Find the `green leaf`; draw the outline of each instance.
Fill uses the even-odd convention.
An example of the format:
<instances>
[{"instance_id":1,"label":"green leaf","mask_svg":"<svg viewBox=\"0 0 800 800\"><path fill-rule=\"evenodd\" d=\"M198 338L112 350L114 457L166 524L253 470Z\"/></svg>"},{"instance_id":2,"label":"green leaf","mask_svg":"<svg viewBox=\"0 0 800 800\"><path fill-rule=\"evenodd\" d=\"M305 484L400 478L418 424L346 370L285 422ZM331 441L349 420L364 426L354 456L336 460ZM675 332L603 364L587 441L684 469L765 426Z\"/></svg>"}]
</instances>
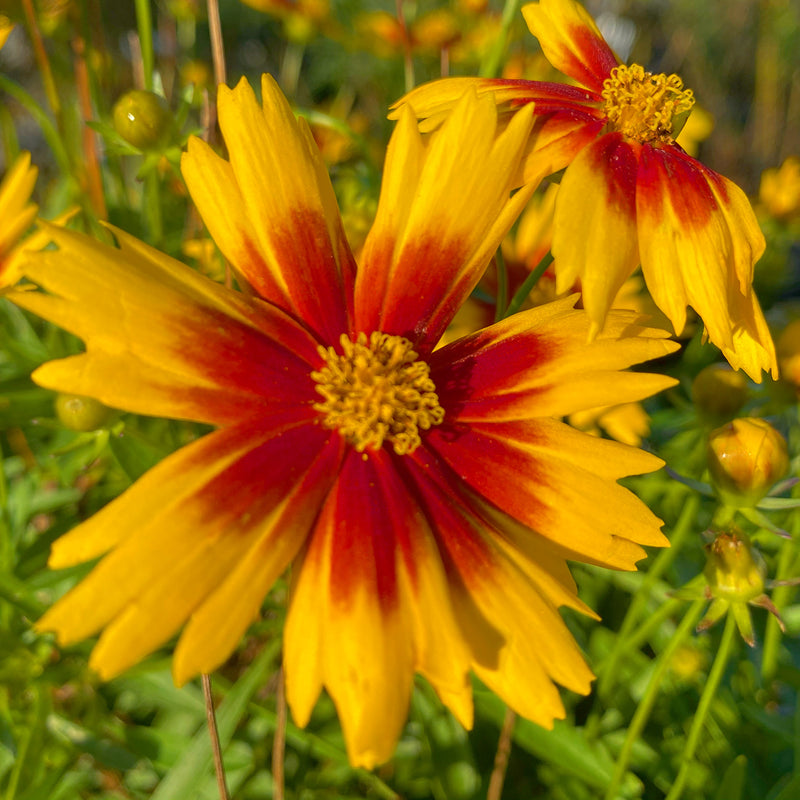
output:
<instances>
[{"instance_id":1,"label":"green leaf","mask_svg":"<svg viewBox=\"0 0 800 800\"><path fill-rule=\"evenodd\" d=\"M112 434L109 438L109 447L122 469L131 481L135 481L165 457L169 453L124 429L117 434Z\"/></svg>"},{"instance_id":2,"label":"green leaf","mask_svg":"<svg viewBox=\"0 0 800 800\"><path fill-rule=\"evenodd\" d=\"M744 755L740 755L735 758L726 771L719 786L719 788L715 796L715 800L741 800L745 782L747 764L747 760Z\"/></svg>"}]
</instances>

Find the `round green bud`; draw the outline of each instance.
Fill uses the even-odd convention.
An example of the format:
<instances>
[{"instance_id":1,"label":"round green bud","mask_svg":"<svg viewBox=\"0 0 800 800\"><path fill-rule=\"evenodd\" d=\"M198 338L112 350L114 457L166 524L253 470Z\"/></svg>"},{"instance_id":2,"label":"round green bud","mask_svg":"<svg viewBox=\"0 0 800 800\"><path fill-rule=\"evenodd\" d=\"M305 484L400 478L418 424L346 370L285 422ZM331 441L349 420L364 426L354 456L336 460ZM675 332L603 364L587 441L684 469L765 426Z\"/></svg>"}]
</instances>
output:
<instances>
[{"instance_id":1,"label":"round green bud","mask_svg":"<svg viewBox=\"0 0 800 800\"><path fill-rule=\"evenodd\" d=\"M118 99L113 108L113 124L117 133L130 144L142 150L154 149L164 142L168 135L172 121L171 113L164 98L152 92L141 90L131 90Z\"/></svg>"},{"instance_id":2,"label":"round green bud","mask_svg":"<svg viewBox=\"0 0 800 800\"><path fill-rule=\"evenodd\" d=\"M59 393L56 398L55 405L56 415L63 426L73 431L86 432L97 430L107 424L115 412L96 399L79 395Z\"/></svg>"},{"instance_id":3,"label":"round green bud","mask_svg":"<svg viewBox=\"0 0 800 800\"><path fill-rule=\"evenodd\" d=\"M726 364L711 364L699 372L692 383L691 391L694 404L700 414L710 419L720 421L731 418L739 412L747 400L749 392L748 380L742 372L733 370Z\"/></svg>"}]
</instances>

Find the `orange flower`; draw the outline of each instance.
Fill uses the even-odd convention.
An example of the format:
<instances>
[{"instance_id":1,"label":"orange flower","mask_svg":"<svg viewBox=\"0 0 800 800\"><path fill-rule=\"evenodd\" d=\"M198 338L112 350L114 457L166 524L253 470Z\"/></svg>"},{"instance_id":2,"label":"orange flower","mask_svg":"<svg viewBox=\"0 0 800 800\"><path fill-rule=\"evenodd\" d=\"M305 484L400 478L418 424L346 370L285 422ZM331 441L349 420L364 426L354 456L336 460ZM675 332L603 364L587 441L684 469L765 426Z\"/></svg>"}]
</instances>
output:
<instances>
[{"instance_id":1,"label":"orange flower","mask_svg":"<svg viewBox=\"0 0 800 800\"><path fill-rule=\"evenodd\" d=\"M735 368L741 368L758 382L764 369L778 375L774 346L752 286L754 264L766 247L749 201L737 186L687 155L674 140L695 99L677 75L653 75L638 65L622 66L587 13L575 0L543 0L523 6L523 15L549 61L578 85L507 79L455 78L435 81L412 90L397 105L410 105L428 130L436 127L468 85L492 97L507 117L532 104L536 121L524 167L525 180L533 180L565 168L557 203L552 251L557 265L558 291L564 291L580 277L584 303L597 333L618 291L640 262L650 293L680 334L685 324L688 304L703 318L708 336Z\"/></svg>"},{"instance_id":2,"label":"orange flower","mask_svg":"<svg viewBox=\"0 0 800 800\"><path fill-rule=\"evenodd\" d=\"M586 407L637 400L675 382L662 376L621 371L628 366L675 350L663 332L637 327L632 313L612 312L604 333L587 346L589 320L567 300L530 310L433 350L530 194L532 186L511 195L513 171L530 132L530 112L523 112L500 132L493 102L468 93L433 140L424 143L411 114L404 114L389 144L379 208L358 269L346 242L329 178L306 123L296 119L274 82L265 76L260 105L246 82L219 92L219 119L231 161L194 138L183 160L184 177L210 232L251 293L228 290L117 229L118 250L66 229L51 231L57 248L29 258L27 272L45 291L14 292L14 301L84 338L87 352L42 366L33 376L39 383L130 411L210 423L218 429L171 455L110 504L55 543L50 563L57 568L104 556L96 568L37 623L67 644L103 630L89 662L107 679L140 660L183 628L173 662L177 683L223 664L260 608L273 582L291 565L292 582L283 648L287 698L296 722L305 726L323 686L336 703L352 763L369 767L390 758L406 715L415 672L422 673L464 726L472 722L471 671L519 713L546 726L565 713L554 682L585 694L592 676L558 611L560 605L591 613L577 597L567 559L629 570L645 554L640 544L663 545L660 522L617 478L658 469L660 460L636 449L586 436L553 419Z\"/></svg>"}]
</instances>

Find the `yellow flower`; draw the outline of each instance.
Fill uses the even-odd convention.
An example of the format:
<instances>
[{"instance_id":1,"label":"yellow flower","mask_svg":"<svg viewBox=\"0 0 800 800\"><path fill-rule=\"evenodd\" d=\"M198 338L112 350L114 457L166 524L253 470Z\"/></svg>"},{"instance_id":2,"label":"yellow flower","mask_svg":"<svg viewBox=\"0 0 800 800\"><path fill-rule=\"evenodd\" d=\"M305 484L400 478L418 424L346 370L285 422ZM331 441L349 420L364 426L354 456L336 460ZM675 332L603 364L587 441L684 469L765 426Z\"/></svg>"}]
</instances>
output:
<instances>
[{"instance_id":1,"label":"yellow flower","mask_svg":"<svg viewBox=\"0 0 800 800\"><path fill-rule=\"evenodd\" d=\"M32 225L36 217L38 206L30 200L38 172L37 168L30 163L30 153L23 152L9 169L0 185L0 288L6 287L16 282L20 276L20 266L24 253L37 243L40 248L44 243L31 241L34 236L21 243L20 240Z\"/></svg>"},{"instance_id":2,"label":"yellow flower","mask_svg":"<svg viewBox=\"0 0 800 800\"><path fill-rule=\"evenodd\" d=\"M1 50L14 27L14 24L5 15L0 15L0 48Z\"/></svg>"},{"instance_id":3,"label":"yellow flower","mask_svg":"<svg viewBox=\"0 0 800 800\"><path fill-rule=\"evenodd\" d=\"M759 198L761 202L772 216L780 220L788 219L800 213L800 158L789 156L779 168L766 169L762 175L759 194Z\"/></svg>"},{"instance_id":4,"label":"yellow flower","mask_svg":"<svg viewBox=\"0 0 800 800\"><path fill-rule=\"evenodd\" d=\"M395 106L410 105L424 121L423 130L435 129L467 86L493 97L506 118L533 104L535 122L523 171L528 181L565 169L557 200L552 253L556 262L558 291L564 291L581 280L583 303L592 320L594 333L600 330L617 292L639 264L653 298L680 335L685 325L689 305L703 318L709 339L720 348L727 360L759 382L764 369L778 376L773 342L752 286L754 267L766 244L746 195L735 184L688 156L674 140L695 100L677 75L651 74L638 65L621 65L587 12L574 0L543 0L522 7L525 18L548 60L576 85L511 79L449 78L416 87Z\"/></svg>"},{"instance_id":5,"label":"yellow flower","mask_svg":"<svg viewBox=\"0 0 800 800\"><path fill-rule=\"evenodd\" d=\"M305 726L323 687L337 706L351 762L368 767L389 759L404 723L415 672L424 675L459 721L469 727L473 713L470 671L520 714L548 727L565 713L555 683L586 694L592 676L557 609L562 606L592 613L578 598L567 560L632 570L648 545L664 545L659 520L617 479L659 468L661 461L642 451L587 436L554 419L590 406L638 400L675 382L626 367L676 350L663 332L639 327L630 312L611 312L604 333L588 344L589 319L568 300L521 313L434 350L452 316L470 293L533 188L512 192L514 171L530 132L530 111L499 127L494 103L467 93L441 131L424 142L411 113L404 113L389 145L380 200L358 269L345 238L331 183L306 123L297 120L272 79L263 78L261 104L247 83L218 91L219 119L230 162L193 138L181 165L190 191L211 234L249 292L228 290L115 228L119 250L69 230L51 231L57 248L29 258L25 272L43 291L15 292L13 301L84 338L87 352L41 366L33 376L39 384L130 411L209 423L217 430L167 457L116 500L54 544L50 564L61 567L104 556L92 572L38 621L66 644L103 631L89 661L106 679L134 664L182 630L172 664L178 684L223 664L256 614L274 581L291 565L291 589L283 644L287 699L296 723Z\"/></svg>"}]
</instances>

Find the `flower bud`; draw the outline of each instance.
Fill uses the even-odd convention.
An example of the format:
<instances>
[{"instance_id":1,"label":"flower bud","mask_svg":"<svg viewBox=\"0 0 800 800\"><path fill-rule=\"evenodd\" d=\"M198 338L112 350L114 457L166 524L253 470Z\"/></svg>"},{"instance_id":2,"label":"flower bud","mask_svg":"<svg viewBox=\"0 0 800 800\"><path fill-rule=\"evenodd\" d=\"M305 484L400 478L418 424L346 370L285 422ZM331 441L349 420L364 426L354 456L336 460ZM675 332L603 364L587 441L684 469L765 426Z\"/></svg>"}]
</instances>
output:
<instances>
[{"instance_id":1,"label":"flower bud","mask_svg":"<svg viewBox=\"0 0 800 800\"><path fill-rule=\"evenodd\" d=\"M59 393L55 402L56 415L63 426L73 431L84 432L94 431L104 426L112 418L114 411L94 398L71 394Z\"/></svg>"},{"instance_id":2,"label":"flower bud","mask_svg":"<svg viewBox=\"0 0 800 800\"><path fill-rule=\"evenodd\" d=\"M751 507L757 504L777 481L786 475L789 465L788 451L785 439L765 420L757 418L740 418L718 428L709 435L708 446L708 465L712 481L722 500L729 506L738 508Z\"/></svg>"},{"instance_id":3,"label":"flower bud","mask_svg":"<svg viewBox=\"0 0 800 800\"><path fill-rule=\"evenodd\" d=\"M131 90L118 99L113 108L113 122L116 132L130 144L142 150L155 149L167 138L172 120L166 101L155 93L143 90Z\"/></svg>"},{"instance_id":4,"label":"flower bud","mask_svg":"<svg viewBox=\"0 0 800 800\"><path fill-rule=\"evenodd\" d=\"M749 392L747 377L740 371L734 371L726 364L712 364L700 371L692 383L691 392L694 405L702 416L719 421L732 418L740 411L747 399Z\"/></svg>"},{"instance_id":5,"label":"flower bud","mask_svg":"<svg viewBox=\"0 0 800 800\"><path fill-rule=\"evenodd\" d=\"M762 558L758 552L753 549L747 537L740 533L719 533L711 544L706 546L707 562L704 571L712 597L735 601L748 602L763 594L766 568Z\"/></svg>"}]
</instances>

